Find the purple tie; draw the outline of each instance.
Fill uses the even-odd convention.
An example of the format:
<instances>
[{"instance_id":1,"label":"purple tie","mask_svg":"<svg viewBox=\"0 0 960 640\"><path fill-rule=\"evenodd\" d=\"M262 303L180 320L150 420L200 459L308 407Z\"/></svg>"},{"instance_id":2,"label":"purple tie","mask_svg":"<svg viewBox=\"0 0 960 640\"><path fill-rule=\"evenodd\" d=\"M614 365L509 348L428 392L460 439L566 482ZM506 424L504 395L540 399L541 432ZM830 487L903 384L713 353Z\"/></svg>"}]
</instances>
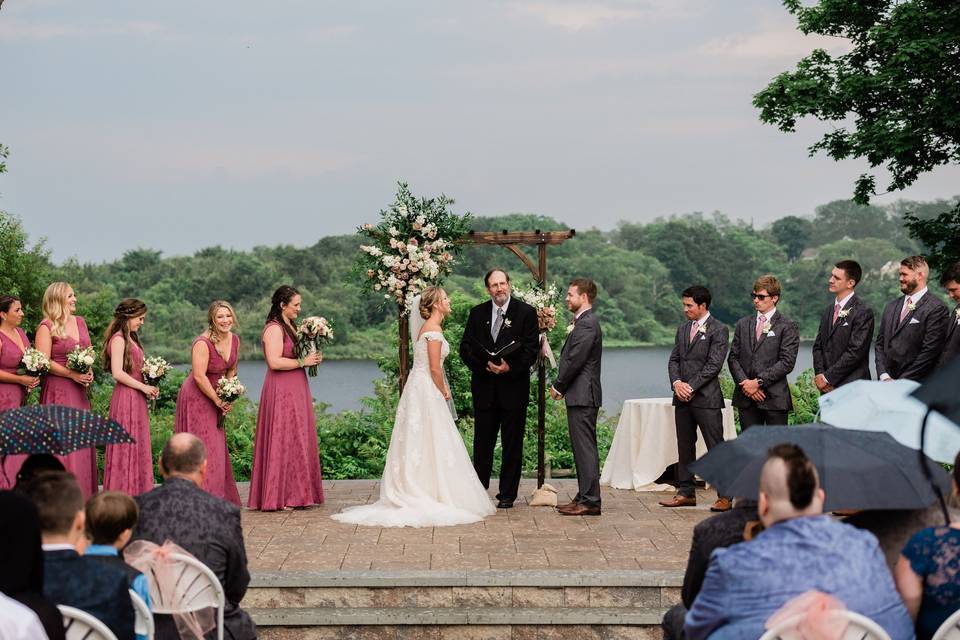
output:
<instances>
[{"instance_id":1,"label":"purple tie","mask_svg":"<svg viewBox=\"0 0 960 640\"><path fill-rule=\"evenodd\" d=\"M910 311L910 306L912 303L911 297L907 296L904 302L899 319L898 324L902 324L904 320Z\"/></svg>"}]
</instances>

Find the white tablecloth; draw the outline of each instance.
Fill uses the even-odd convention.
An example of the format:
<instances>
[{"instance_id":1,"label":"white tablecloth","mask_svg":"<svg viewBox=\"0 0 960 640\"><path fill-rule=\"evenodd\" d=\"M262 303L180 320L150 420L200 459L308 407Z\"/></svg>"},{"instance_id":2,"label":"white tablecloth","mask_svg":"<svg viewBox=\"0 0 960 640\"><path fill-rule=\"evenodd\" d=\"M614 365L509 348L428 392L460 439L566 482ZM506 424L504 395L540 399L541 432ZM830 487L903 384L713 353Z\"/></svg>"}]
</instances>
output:
<instances>
[{"instance_id":1,"label":"white tablecloth","mask_svg":"<svg viewBox=\"0 0 960 640\"><path fill-rule=\"evenodd\" d=\"M673 489L668 485L655 483L670 464L678 462L677 443L674 410L671 398L645 398L625 401L609 452L602 468L600 484L616 488L643 491L665 491ZM725 440L734 439L736 435L733 410L730 400L726 400L726 406L722 411ZM707 452L702 435L698 430L696 453L698 459Z\"/></svg>"}]
</instances>

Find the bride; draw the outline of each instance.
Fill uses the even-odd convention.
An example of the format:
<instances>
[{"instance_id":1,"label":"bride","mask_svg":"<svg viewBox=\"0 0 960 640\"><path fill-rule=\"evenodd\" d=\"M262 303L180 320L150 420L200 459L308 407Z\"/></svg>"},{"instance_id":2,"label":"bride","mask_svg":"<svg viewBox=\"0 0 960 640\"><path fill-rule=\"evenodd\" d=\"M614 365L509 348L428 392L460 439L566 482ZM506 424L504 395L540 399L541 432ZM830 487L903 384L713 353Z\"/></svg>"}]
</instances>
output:
<instances>
[{"instance_id":1,"label":"bride","mask_svg":"<svg viewBox=\"0 0 960 640\"><path fill-rule=\"evenodd\" d=\"M449 346L443 335L441 325L451 310L448 296L440 287L430 287L414 300L411 322L415 343L413 365L399 402L381 483L379 500L372 504L347 508L331 517L341 522L384 527L420 527L454 525L477 522L496 511L486 491L477 477L448 406L450 394L443 371L443 363L449 352Z\"/></svg>"}]
</instances>

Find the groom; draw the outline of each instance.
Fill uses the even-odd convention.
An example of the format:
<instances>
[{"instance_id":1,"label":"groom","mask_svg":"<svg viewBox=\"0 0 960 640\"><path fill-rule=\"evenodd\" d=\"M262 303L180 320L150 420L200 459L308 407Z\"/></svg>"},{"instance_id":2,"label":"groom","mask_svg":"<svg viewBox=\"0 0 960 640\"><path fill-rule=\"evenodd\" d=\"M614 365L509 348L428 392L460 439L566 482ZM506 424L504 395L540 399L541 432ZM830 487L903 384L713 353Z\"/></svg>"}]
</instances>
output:
<instances>
[{"instance_id":1,"label":"groom","mask_svg":"<svg viewBox=\"0 0 960 640\"><path fill-rule=\"evenodd\" d=\"M537 315L533 307L520 300L512 298L509 275L503 269L493 269L486 274L484 282L491 299L471 309L459 350L460 356L472 373L471 388L473 397L475 424L473 455L476 474L485 488L489 486L498 431L501 437L502 457L497 508L511 508L517 496L521 472L526 413L529 400L531 368L536 361L539 348L539 335ZM502 349L506 352L502 358L489 355Z\"/></svg>"}]
</instances>

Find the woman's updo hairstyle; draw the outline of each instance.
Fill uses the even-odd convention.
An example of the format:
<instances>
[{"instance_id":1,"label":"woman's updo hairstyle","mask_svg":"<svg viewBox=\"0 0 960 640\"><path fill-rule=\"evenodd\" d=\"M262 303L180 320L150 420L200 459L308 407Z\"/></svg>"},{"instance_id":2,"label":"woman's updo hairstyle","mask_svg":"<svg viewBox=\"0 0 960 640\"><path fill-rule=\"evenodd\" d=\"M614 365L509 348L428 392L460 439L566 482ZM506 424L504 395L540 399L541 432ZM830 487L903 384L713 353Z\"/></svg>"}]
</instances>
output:
<instances>
[{"instance_id":1,"label":"woman's updo hairstyle","mask_svg":"<svg viewBox=\"0 0 960 640\"><path fill-rule=\"evenodd\" d=\"M271 307L266 319L266 323L276 322L280 325L282 329L292 340L296 341L296 324L291 328L284 319L282 315L283 308L292 301L295 296L300 295L299 291L294 287L287 285L282 285L276 289L271 298Z\"/></svg>"},{"instance_id":2,"label":"woman's updo hairstyle","mask_svg":"<svg viewBox=\"0 0 960 640\"><path fill-rule=\"evenodd\" d=\"M422 291L419 307L420 316L424 319L428 319L431 315L434 307L442 298L444 292L442 288L438 286L430 286Z\"/></svg>"}]
</instances>

